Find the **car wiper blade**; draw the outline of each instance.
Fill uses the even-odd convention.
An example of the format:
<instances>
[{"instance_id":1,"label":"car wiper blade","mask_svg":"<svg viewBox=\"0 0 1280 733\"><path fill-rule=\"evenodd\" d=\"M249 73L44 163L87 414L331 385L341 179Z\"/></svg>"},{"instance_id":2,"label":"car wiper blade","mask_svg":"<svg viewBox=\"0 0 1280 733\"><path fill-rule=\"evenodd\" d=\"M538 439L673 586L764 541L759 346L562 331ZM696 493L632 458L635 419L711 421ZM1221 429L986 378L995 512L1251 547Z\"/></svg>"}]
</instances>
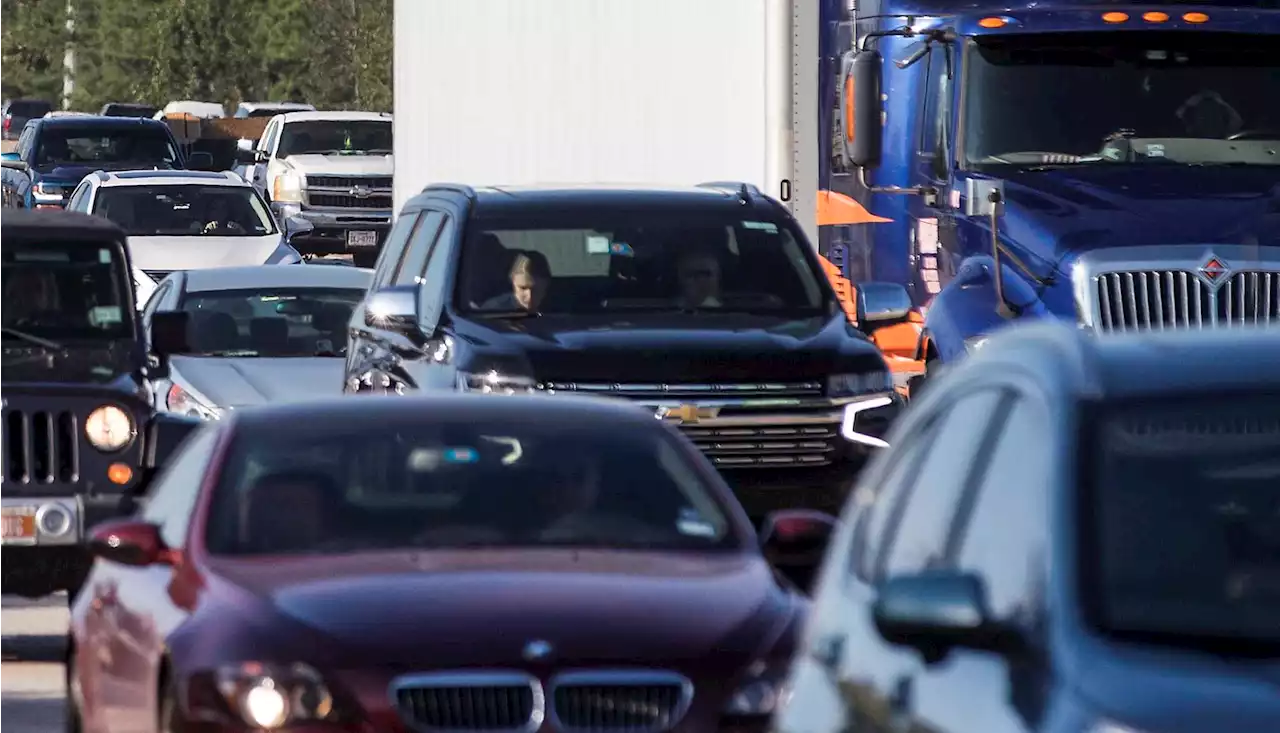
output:
<instances>
[{"instance_id":1,"label":"car wiper blade","mask_svg":"<svg viewBox=\"0 0 1280 733\"><path fill-rule=\"evenodd\" d=\"M67 347L54 341L30 334L20 330L5 326L0 328L0 332L4 335L11 336L48 349L62 350Z\"/></svg>"},{"instance_id":2,"label":"car wiper blade","mask_svg":"<svg viewBox=\"0 0 1280 733\"><path fill-rule=\"evenodd\" d=\"M535 318L541 315L538 311L528 311L520 309L513 309L509 310L487 310L474 311L475 315L488 318L505 319L518 319Z\"/></svg>"}]
</instances>

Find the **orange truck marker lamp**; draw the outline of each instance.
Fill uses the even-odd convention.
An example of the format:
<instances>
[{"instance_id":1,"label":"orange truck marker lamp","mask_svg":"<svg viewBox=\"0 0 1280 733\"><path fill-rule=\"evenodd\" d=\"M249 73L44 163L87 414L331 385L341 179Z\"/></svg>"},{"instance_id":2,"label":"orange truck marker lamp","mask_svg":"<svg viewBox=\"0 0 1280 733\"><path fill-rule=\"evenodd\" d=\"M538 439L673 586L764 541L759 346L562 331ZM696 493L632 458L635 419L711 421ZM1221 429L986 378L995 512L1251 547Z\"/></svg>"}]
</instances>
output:
<instances>
[{"instance_id":1,"label":"orange truck marker lamp","mask_svg":"<svg viewBox=\"0 0 1280 733\"><path fill-rule=\"evenodd\" d=\"M1008 23L1005 19L998 17L988 17L980 20L977 24L981 27L991 29L999 28L1004 26Z\"/></svg>"},{"instance_id":2,"label":"orange truck marker lamp","mask_svg":"<svg viewBox=\"0 0 1280 733\"><path fill-rule=\"evenodd\" d=\"M108 479L113 483L119 485L127 484L133 478L133 473L132 469L129 465L122 463L114 463L109 466L107 473Z\"/></svg>"},{"instance_id":3,"label":"orange truck marker lamp","mask_svg":"<svg viewBox=\"0 0 1280 733\"><path fill-rule=\"evenodd\" d=\"M1102 20L1107 23L1123 23L1129 20L1129 15L1125 13L1112 11L1102 14Z\"/></svg>"},{"instance_id":4,"label":"orange truck marker lamp","mask_svg":"<svg viewBox=\"0 0 1280 733\"><path fill-rule=\"evenodd\" d=\"M1169 20L1169 15L1165 12L1150 12L1144 13L1142 17L1144 21L1155 23L1165 22Z\"/></svg>"},{"instance_id":5,"label":"orange truck marker lamp","mask_svg":"<svg viewBox=\"0 0 1280 733\"><path fill-rule=\"evenodd\" d=\"M1195 24L1201 24L1209 21L1209 17L1207 14L1199 12L1190 12L1182 15L1182 20L1188 23Z\"/></svg>"}]
</instances>

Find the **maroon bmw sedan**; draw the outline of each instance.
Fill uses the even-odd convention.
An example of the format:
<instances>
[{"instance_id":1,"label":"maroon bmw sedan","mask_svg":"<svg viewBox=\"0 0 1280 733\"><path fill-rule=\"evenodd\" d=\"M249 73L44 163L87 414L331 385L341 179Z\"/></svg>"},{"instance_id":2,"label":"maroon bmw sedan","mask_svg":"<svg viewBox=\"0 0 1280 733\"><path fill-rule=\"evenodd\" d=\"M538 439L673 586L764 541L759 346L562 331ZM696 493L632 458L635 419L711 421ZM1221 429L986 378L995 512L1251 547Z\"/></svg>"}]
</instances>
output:
<instances>
[{"instance_id":1,"label":"maroon bmw sedan","mask_svg":"<svg viewBox=\"0 0 1280 733\"><path fill-rule=\"evenodd\" d=\"M766 527L763 544L709 461L674 429L633 406L601 400L523 396L444 395L280 405L232 413L197 430L178 451L136 516L97 527L91 541L97 561L73 607L67 668L71 726L84 731L346 731L366 733L648 733L763 729L780 695L807 602L768 560L819 554L834 520L810 513L782 513Z\"/></svg>"}]
</instances>

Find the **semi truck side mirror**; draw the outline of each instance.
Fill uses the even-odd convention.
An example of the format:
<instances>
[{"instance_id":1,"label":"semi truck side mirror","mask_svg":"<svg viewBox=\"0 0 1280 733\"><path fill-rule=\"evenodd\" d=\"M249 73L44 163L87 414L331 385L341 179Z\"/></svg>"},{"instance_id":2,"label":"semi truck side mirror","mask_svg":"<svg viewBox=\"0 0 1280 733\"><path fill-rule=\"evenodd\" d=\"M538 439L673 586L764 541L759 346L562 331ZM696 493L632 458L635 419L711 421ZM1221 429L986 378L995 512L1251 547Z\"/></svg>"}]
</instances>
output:
<instances>
[{"instance_id":1,"label":"semi truck side mirror","mask_svg":"<svg viewBox=\"0 0 1280 733\"><path fill-rule=\"evenodd\" d=\"M852 103L852 107L844 110L849 126L845 139L848 161L855 166L867 169L878 167L882 156L882 70L883 58L880 52L872 49L859 52L851 61L846 79L846 104Z\"/></svg>"}]
</instances>

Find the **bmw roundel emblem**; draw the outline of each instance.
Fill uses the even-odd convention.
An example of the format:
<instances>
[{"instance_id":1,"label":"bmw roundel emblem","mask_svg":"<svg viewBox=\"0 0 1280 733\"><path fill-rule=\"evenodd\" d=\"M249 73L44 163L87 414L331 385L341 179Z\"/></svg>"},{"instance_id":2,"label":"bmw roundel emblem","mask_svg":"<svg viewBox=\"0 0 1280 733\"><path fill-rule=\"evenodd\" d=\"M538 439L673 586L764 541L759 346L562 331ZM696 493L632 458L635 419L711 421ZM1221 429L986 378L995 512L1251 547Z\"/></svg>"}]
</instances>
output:
<instances>
[{"instance_id":1,"label":"bmw roundel emblem","mask_svg":"<svg viewBox=\"0 0 1280 733\"><path fill-rule=\"evenodd\" d=\"M523 656L526 661L539 661L547 659L551 656L553 649L551 644L544 640L533 640L526 644L523 651Z\"/></svg>"}]
</instances>

